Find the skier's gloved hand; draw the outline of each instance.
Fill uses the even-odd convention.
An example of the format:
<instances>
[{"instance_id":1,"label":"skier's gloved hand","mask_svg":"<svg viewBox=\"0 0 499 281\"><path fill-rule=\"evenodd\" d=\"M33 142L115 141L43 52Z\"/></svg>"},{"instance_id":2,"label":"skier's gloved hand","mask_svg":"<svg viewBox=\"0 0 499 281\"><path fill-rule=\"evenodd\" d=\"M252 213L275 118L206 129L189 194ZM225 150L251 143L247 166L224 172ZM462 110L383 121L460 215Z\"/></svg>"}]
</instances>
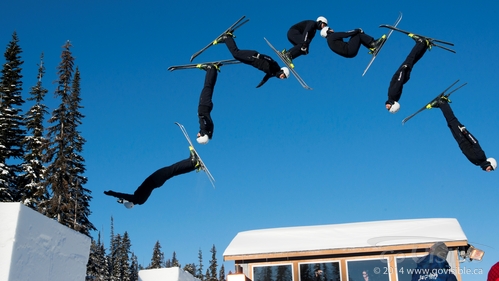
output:
<instances>
[{"instance_id":1,"label":"skier's gloved hand","mask_svg":"<svg viewBox=\"0 0 499 281\"><path fill-rule=\"evenodd\" d=\"M361 28L358 28L354 30L358 32L356 33L360 33L360 34L364 33L362 29Z\"/></svg>"}]
</instances>

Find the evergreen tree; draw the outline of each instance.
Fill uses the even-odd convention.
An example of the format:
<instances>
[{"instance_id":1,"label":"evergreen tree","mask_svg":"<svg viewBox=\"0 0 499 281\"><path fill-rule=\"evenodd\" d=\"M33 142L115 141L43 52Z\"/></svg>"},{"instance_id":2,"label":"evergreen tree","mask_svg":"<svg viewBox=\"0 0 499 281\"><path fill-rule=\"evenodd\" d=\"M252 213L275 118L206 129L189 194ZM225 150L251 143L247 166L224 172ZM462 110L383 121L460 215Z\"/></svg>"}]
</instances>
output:
<instances>
[{"instance_id":1,"label":"evergreen tree","mask_svg":"<svg viewBox=\"0 0 499 281\"><path fill-rule=\"evenodd\" d=\"M105 251L104 246L101 242L100 237L100 232L99 234L97 243L93 238L91 243L89 259L87 265L87 280L98 281L104 281L108 280L108 276L109 276L107 260L105 255Z\"/></svg>"},{"instance_id":2,"label":"evergreen tree","mask_svg":"<svg viewBox=\"0 0 499 281\"><path fill-rule=\"evenodd\" d=\"M202 255L202 251L200 248L198 252L198 257L199 265L197 269L197 273L195 277L201 280L202 281L204 281L203 269L203 265L202 260L203 260Z\"/></svg>"},{"instance_id":3,"label":"evergreen tree","mask_svg":"<svg viewBox=\"0 0 499 281\"><path fill-rule=\"evenodd\" d=\"M82 188L88 179L82 175L85 170L83 160L80 154L83 149L84 140L77 131L83 116L79 111L80 95L80 75L77 69L73 79L74 69L74 59L70 50L71 45L69 41L63 47L62 60L58 68L59 78L55 96L60 98L61 102L58 108L54 110L51 117L48 121L51 125L48 129L49 143L47 147L47 159L50 163L47 168L46 185L53 191L47 215L57 219L58 222L89 236L89 230L96 230L88 218L90 212L88 205L91 198L88 189Z\"/></svg>"},{"instance_id":4,"label":"evergreen tree","mask_svg":"<svg viewBox=\"0 0 499 281\"><path fill-rule=\"evenodd\" d=\"M113 272L114 268L113 269L114 264L114 260L113 253L115 253L116 250L114 240L115 239L114 232L114 219L111 215L110 235L110 243L109 254L107 255L108 265L108 271L109 273Z\"/></svg>"},{"instance_id":5,"label":"evergreen tree","mask_svg":"<svg viewBox=\"0 0 499 281\"><path fill-rule=\"evenodd\" d=\"M159 241L157 241L153 249L153 256L152 256L150 265L146 268L148 269L161 268L164 263L165 265L164 258L164 254L165 253L161 252L161 246Z\"/></svg>"},{"instance_id":6,"label":"evergreen tree","mask_svg":"<svg viewBox=\"0 0 499 281\"><path fill-rule=\"evenodd\" d=\"M121 281L131 281L130 274L130 259L129 255L131 246L131 243L127 232L125 232L122 238L120 246L119 244L118 263L120 271Z\"/></svg>"},{"instance_id":7,"label":"evergreen tree","mask_svg":"<svg viewBox=\"0 0 499 281\"><path fill-rule=\"evenodd\" d=\"M172 266L171 260L169 259L168 258L165 262L165 268L171 268Z\"/></svg>"},{"instance_id":8,"label":"evergreen tree","mask_svg":"<svg viewBox=\"0 0 499 281\"><path fill-rule=\"evenodd\" d=\"M177 258L176 257L176 253L174 250L172 257L171 263L171 267L178 267L180 268L181 266Z\"/></svg>"},{"instance_id":9,"label":"evergreen tree","mask_svg":"<svg viewBox=\"0 0 499 281\"><path fill-rule=\"evenodd\" d=\"M44 159L44 148L48 142L44 136L44 124L45 116L48 114L47 107L43 102L48 90L43 87L42 83L42 79L45 73L45 68L43 64L43 52L40 59L41 62L38 69L37 81L36 85L31 88L29 101L34 101L34 104L25 115L25 121L27 133L23 141L25 149L24 160L22 166L23 171L19 178L19 186L22 190L21 195L21 200L23 204L45 215L45 208L49 195L43 183L45 170L46 171Z\"/></svg>"},{"instance_id":10,"label":"evergreen tree","mask_svg":"<svg viewBox=\"0 0 499 281\"><path fill-rule=\"evenodd\" d=\"M226 280L225 269L223 264L222 263L219 273L219 279L217 280L221 281L225 281Z\"/></svg>"},{"instance_id":11,"label":"evergreen tree","mask_svg":"<svg viewBox=\"0 0 499 281\"><path fill-rule=\"evenodd\" d=\"M190 264L186 264L183 268L183 270L189 273L193 276L195 277L196 275L196 265L192 263L188 263Z\"/></svg>"},{"instance_id":12,"label":"evergreen tree","mask_svg":"<svg viewBox=\"0 0 499 281\"><path fill-rule=\"evenodd\" d=\"M110 281L121 281L122 279L122 270L120 262L121 262L120 255L120 249L122 241L121 234L116 234L118 235L115 235L111 243L112 243L112 247L113 251L109 253L110 257L111 262L112 260L110 275Z\"/></svg>"},{"instance_id":13,"label":"evergreen tree","mask_svg":"<svg viewBox=\"0 0 499 281\"><path fill-rule=\"evenodd\" d=\"M138 281L138 272L140 269L137 256L132 252L131 254L129 274L130 278L131 281Z\"/></svg>"},{"instance_id":14,"label":"evergreen tree","mask_svg":"<svg viewBox=\"0 0 499 281\"><path fill-rule=\"evenodd\" d=\"M25 103L21 95L22 87L21 74L23 61L20 56L22 50L18 44L19 40L15 31L4 55L6 62L1 70L0 85L0 202L13 202L20 201L21 197L18 185L17 176L21 169L21 165L12 160L22 159L24 153L22 143L25 133L21 106Z\"/></svg>"},{"instance_id":15,"label":"evergreen tree","mask_svg":"<svg viewBox=\"0 0 499 281\"><path fill-rule=\"evenodd\" d=\"M212 254L211 261L210 259L209 273L209 275L207 271L206 280L207 281L216 281L218 280L217 275L217 269L218 267L216 255L217 251L216 250L215 245L213 245L210 251Z\"/></svg>"}]
</instances>

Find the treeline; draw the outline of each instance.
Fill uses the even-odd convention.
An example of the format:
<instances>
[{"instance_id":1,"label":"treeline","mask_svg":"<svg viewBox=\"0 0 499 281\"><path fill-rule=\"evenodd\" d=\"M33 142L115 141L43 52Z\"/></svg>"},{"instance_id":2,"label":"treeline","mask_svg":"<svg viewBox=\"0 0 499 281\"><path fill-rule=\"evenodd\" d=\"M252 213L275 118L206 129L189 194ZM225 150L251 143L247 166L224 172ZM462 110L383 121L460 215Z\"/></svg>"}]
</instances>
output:
<instances>
[{"instance_id":1,"label":"treeline","mask_svg":"<svg viewBox=\"0 0 499 281\"><path fill-rule=\"evenodd\" d=\"M147 266L139 265L137 256L131 251L131 241L127 232L120 234L114 234L113 218L111 218L111 234L109 248L106 250L99 233L97 240L92 240L89 259L87 266L87 275L86 280L99 281L138 281L138 271L144 269L148 269L178 267L189 273L202 281L225 281L225 269L223 264L218 268L215 245L210 249L211 257L208 268L203 274L204 269L202 251L198 251L198 263L189 263L182 265L176 257L176 252L173 252L172 257L167 259L161 249L159 240L154 245L150 262Z\"/></svg>"},{"instance_id":2,"label":"treeline","mask_svg":"<svg viewBox=\"0 0 499 281\"><path fill-rule=\"evenodd\" d=\"M43 53L41 53L35 84L30 87L27 99L23 98L22 51L16 31L14 32L4 54L5 61L2 66L0 77L0 202L19 202L72 229L89 236L91 231L97 230L89 220L90 212L91 191L84 187L88 180L84 175L86 162L82 156L83 147L86 141L79 130L84 116L81 112L80 72L71 51L72 44L68 41L62 46L61 61L56 67L58 77L55 82L54 98L60 102L58 107L50 111L45 102L45 96L49 91L44 84L45 66ZM178 266L203 281L225 281L225 276L223 264L217 276L216 246L211 249L212 256L208 270L203 274L202 254L200 249L197 263L185 264L182 268L174 252L172 258L165 260L159 241L154 245L151 263L145 267L138 264L138 259L130 250L131 242L127 232L123 234L111 234L110 247L106 250L99 234L98 239L92 239L87 271L87 279L112 281L117 280L138 280L138 270L145 268L157 268ZM25 113L22 108L28 108Z\"/></svg>"},{"instance_id":3,"label":"treeline","mask_svg":"<svg viewBox=\"0 0 499 281\"><path fill-rule=\"evenodd\" d=\"M26 102L23 97L22 52L16 32L14 32L4 54L5 61L2 66L0 80L0 202L21 202L25 205L64 225L88 236L95 228L88 218L91 213L89 207L91 191L84 187L86 183L84 159L81 155L85 141L78 130L84 116L81 112L80 81L80 71L74 64L75 60L71 52L71 44L68 40L62 47L61 61L57 67L57 79L55 83L54 97L61 103L49 113L49 108L43 102L48 91L43 84L45 69L43 52L41 55L35 85L31 86L27 100L31 102L29 109L23 114L23 106Z\"/></svg>"}]
</instances>

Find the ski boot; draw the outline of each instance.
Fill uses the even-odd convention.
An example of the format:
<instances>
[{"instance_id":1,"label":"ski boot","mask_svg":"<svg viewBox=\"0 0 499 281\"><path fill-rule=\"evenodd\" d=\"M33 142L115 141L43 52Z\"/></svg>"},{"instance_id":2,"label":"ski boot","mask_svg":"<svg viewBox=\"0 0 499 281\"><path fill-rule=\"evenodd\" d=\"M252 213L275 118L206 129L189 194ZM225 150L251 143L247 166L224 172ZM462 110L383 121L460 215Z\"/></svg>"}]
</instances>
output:
<instances>
[{"instance_id":1,"label":"ski boot","mask_svg":"<svg viewBox=\"0 0 499 281\"><path fill-rule=\"evenodd\" d=\"M433 41L430 40L430 39L420 36L411 33L407 35L417 42L423 42L423 39L426 44L428 50L431 50L433 45L434 45Z\"/></svg>"},{"instance_id":2,"label":"ski boot","mask_svg":"<svg viewBox=\"0 0 499 281\"><path fill-rule=\"evenodd\" d=\"M430 103L425 107L428 109L435 108L439 108L441 104L445 102L447 103L451 103L451 100L446 96L441 96Z\"/></svg>"},{"instance_id":3,"label":"ski boot","mask_svg":"<svg viewBox=\"0 0 499 281\"><path fill-rule=\"evenodd\" d=\"M196 152L195 152L193 147L191 146L189 146L190 154L190 158L191 162L193 165L196 171L199 172L201 169L201 164L198 157Z\"/></svg>"},{"instance_id":4,"label":"ski boot","mask_svg":"<svg viewBox=\"0 0 499 281\"><path fill-rule=\"evenodd\" d=\"M207 71L209 69L214 68L219 72L220 72L220 68L222 65L222 64L218 62L218 63L199 64L196 65L196 69L197 68Z\"/></svg>"},{"instance_id":5,"label":"ski boot","mask_svg":"<svg viewBox=\"0 0 499 281\"><path fill-rule=\"evenodd\" d=\"M287 62L291 68L294 68L294 65L292 60L291 53L285 49L284 49L281 53L283 57Z\"/></svg>"},{"instance_id":6,"label":"ski boot","mask_svg":"<svg viewBox=\"0 0 499 281\"><path fill-rule=\"evenodd\" d=\"M218 38L213 42L213 45L215 45L219 43L224 43L227 38L230 37L234 38L235 37L231 32L227 32L225 33Z\"/></svg>"},{"instance_id":7,"label":"ski boot","mask_svg":"<svg viewBox=\"0 0 499 281\"><path fill-rule=\"evenodd\" d=\"M368 49L370 50L369 54L374 54L386 40L387 37L384 33L384 35L379 38L380 39L374 40L370 45L372 46Z\"/></svg>"}]
</instances>

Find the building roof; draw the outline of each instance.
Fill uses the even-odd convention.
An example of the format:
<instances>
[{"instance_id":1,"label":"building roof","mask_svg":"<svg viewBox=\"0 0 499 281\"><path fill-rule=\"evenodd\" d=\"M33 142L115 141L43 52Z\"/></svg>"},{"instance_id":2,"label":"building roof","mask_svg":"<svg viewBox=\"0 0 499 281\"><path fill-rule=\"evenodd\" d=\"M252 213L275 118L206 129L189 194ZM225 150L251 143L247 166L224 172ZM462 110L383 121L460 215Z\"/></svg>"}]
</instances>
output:
<instances>
[{"instance_id":1,"label":"building roof","mask_svg":"<svg viewBox=\"0 0 499 281\"><path fill-rule=\"evenodd\" d=\"M238 233L233 239L224 252L223 256L230 259L230 256L240 256L310 251L318 251L399 245L457 241L468 241L458 221L453 218L431 218L429 219L415 219L380 221L310 226L276 228L246 231Z\"/></svg>"}]
</instances>

